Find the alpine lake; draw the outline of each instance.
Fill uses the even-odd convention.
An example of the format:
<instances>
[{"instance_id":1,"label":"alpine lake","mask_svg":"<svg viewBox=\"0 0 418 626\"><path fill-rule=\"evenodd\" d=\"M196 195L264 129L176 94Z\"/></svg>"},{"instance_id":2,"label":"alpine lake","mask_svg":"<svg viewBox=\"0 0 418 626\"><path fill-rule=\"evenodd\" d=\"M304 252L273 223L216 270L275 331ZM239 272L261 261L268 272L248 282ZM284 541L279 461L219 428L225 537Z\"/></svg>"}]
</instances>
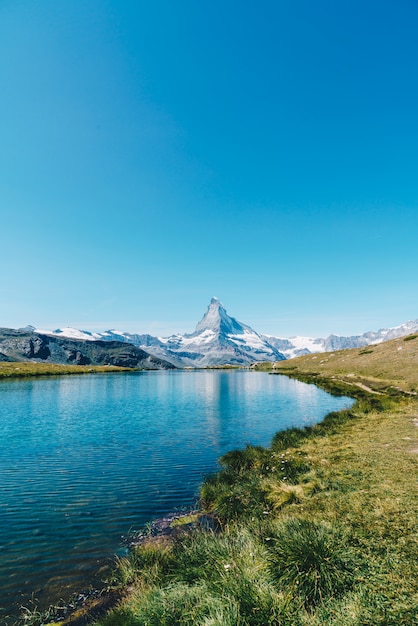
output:
<instances>
[{"instance_id":1,"label":"alpine lake","mask_svg":"<svg viewBox=\"0 0 418 626\"><path fill-rule=\"evenodd\" d=\"M277 431L294 426L307 426L322 420L327 413L352 406L351 398L331 396L317 387L279 376L246 370L184 370L80 375L0 381L0 623L7 624L17 619L23 607L45 607L92 586L100 587L116 555L123 555L127 548L123 538L142 528L151 520L176 511L189 510L196 505L200 483L206 474L217 470L217 459L227 451L250 444L266 446Z\"/></svg>"}]
</instances>

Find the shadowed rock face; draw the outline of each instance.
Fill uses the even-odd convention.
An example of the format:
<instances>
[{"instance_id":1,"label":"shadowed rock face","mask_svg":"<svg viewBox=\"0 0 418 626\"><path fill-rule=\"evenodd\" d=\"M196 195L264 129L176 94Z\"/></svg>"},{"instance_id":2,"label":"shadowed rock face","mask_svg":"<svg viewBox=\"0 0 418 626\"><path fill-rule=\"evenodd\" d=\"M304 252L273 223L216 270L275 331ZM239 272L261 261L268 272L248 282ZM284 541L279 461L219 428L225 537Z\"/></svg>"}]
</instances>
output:
<instances>
[{"instance_id":1,"label":"shadowed rock face","mask_svg":"<svg viewBox=\"0 0 418 626\"><path fill-rule=\"evenodd\" d=\"M0 333L0 360L17 361L24 361L33 360L39 362L47 362L61 364L92 365L111 365L135 368L154 369L174 369L174 365L165 360L151 355L147 352L131 344L115 341L90 341L76 340L37 333L30 330L18 330L1 328Z\"/></svg>"}]
</instances>

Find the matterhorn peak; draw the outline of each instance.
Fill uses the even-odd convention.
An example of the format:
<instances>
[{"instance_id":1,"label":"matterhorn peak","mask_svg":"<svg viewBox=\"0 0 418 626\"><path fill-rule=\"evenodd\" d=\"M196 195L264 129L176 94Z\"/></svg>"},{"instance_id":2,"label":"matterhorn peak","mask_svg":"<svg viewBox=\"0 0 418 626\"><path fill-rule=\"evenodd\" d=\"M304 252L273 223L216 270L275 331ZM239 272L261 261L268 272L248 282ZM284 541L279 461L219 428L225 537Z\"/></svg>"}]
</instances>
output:
<instances>
[{"instance_id":1,"label":"matterhorn peak","mask_svg":"<svg viewBox=\"0 0 418 626\"><path fill-rule=\"evenodd\" d=\"M211 310L217 310L221 309L225 311L226 313L224 306L220 300L215 296L213 296L208 307L208 311Z\"/></svg>"},{"instance_id":2,"label":"matterhorn peak","mask_svg":"<svg viewBox=\"0 0 418 626\"><path fill-rule=\"evenodd\" d=\"M243 325L235 319L229 316L223 305L217 297L212 297L211 301L204 316L201 321L197 324L195 332L197 333L201 333L205 331L211 331L217 334L243 334L245 331Z\"/></svg>"}]
</instances>

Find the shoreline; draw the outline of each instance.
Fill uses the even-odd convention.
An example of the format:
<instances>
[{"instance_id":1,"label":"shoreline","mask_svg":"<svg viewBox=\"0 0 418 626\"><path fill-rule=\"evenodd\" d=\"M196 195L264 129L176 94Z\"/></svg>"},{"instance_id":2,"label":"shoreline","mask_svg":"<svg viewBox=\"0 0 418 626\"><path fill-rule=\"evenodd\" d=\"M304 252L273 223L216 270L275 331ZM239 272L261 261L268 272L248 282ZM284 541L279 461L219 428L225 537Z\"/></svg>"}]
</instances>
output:
<instances>
[{"instance_id":1,"label":"shoreline","mask_svg":"<svg viewBox=\"0 0 418 626\"><path fill-rule=\"evenodd\" d=\"M201 508L181 513L173 512L165 514L163 517L152 520L144 526L144 529L124 537L124 542L127 546L130 554L137 548L141 546L154 544L160 546L172 543L186 534L204 530L219 532L221 526L215 513ZM38 621L29 621L30 626L44 625L49 626L87 626L100 617L104 616L119 602L126 598L132 590L129 585L123 588L107 585L100 589L93 588L88 591L77 592L66 602L55 609L51 617L52 621L45 621L45 617ZM345 392L337 393L334 388L333 392L323 389L334 395L354 397ZM328 413L315 427L321 425L328 417ZM303 430L296 427L287 430L291 432ZM302 380L310 384L317 384L312 381ZM277 436L281 431L277 431L273 437ZM341 412L348 411L342 408ZM305 427L309 430L314 427ZM117 562L119 558L114 556ZM48 614L48 610L42 613ZM25 621L21 625L29 623ZM217 474L220 470L213 472ZM176 524L179 520L180 524Z\"/></svg>"},{"instance_id":2,"label":"shoreline","mask_svg":"<svg viewBox=\"0 0 418 626\"><path fill-rule=\"evenodd\" d=\"M398 491L400 481L408 486L410 473L404 469L416 460L416 449L412 447L412 435L416 434L416 399L392 388L389 394L376 395L361 387L349 386L335 378L298 376L294 373L292 377L320 386L329 392L340 395L349 395L357 400L355 405L350 409L327 415L322 422L312 427L278 432L273 440L270 448L253 447L228 453L221 459L222 468L215 476L215 481L204 483L201 490L203 506L216 511L220 519L221 531L218 539L211 534L207 540L199 533L189 539L180 539L171 551L163 546L155 547L155 559L175 558L170 567L178 568L177 560L183 561L182 551L193 549L194 544L209 542L216 546L232 540L235 546L235 536L240 537L248 524L253 533L271 534L271 524L274 518L279 527L292 527L294 518L302 524L309 524L320 531L327 530L331 537L340 537L334 549L339 552L341 537L356 564L350 580L342 574L337 577L333 584L336 590L334 603L342 605L339 599L345 584L348 603L353 590L360 589L354 596L356 604L362 596L362 587L367 588L371 597L366 603L349 609L358 613L358 622L341 620L337 624L390 623L409 626L417 616L414 600L404 601L406 590L415 587L416 576L412 572L414 549L411 534L411 503L408 492L403 491L403 499L394 496ZM254 473L260 471L265 457L273 450L283 450L284 458L297 460L299 454L308 459L312 469L308 470L309 482L303 476L304 468L300 479L296 478L280 495L280 502L274 494L278 507L262 511L256 526L248 518L244 512L248 502L242 492L242 485L252 484ZM147 599L137 599L135 595L136 584L147 594L160 594L159 606L162 611L170 610L166 604L164 589L161 583L144 583L150 574L147 565L140 566L136 574L129 569L133 564L128 562L124 564L130 573L129 593L114 611L108 621L99 621L98 625L119 624L122 615L130 615L130 606L137 615L140 605L147 612ZM222 479L234 467L238 482L231 487L242 499L242 506L235 516L231 511L229 501L221 492ZM288 605L286 609L291 621L282 623L296 624L296 614L312 615L313 610L321 613L322 594L315 601L308 594L305 598L306 607ZM388 540L388 551L395 549L393 537L402 537L402 562L397 569L391 556L380 564L381 544ZM367 479L367 490L363 486L362 472L356 479L356 464L368 471L374 469L376 483ZM365 526L367 541L363 546L352 539L358 532L358 524ZM391 579L398 575L393 598L392 588L388 582L380 586L381 568ZM374 606L374 594L387 593L392 599L385 600L385 609ZM327 501L327 489L323 481L329 475L332 499ZM394 433L407 435L402 437L403 447L393 443ZM411 573L405 581L404 563L410 561ZM204 568L201 574L203 580L212 579L213 574ZM399 510L399 518L394 524L392 516L393 505ZM234 564L231 555L224 568L243 567ZM335 624L324 616L319 618L318 624ZM219 583L221 590L228 582L221 573ZM362 615L373 611L370 621L364 622ZM352 452L346 453L357 446L359 451L351 461ZM139 554L148 554L147 549L139 546ZM363 569L368 572L367 576L355 572ZM363 559L365 549L369 554L367 562ZM300 592L296 586L293 591L296 598ZM342 483L336 492L335 480ZM188 577L187 570L189 565L185 565L184 576ZM384 513L375 508L378 502ZM326 450L326 454L318 452L318 448ZM328 455L336 460L325 461ZM247 550L243 556L237 557L246 560ZM312 471L318 475L312 480ZM382 473L376 472L375 463ZM261 469L261 482L265 480ZM373 442L376 437L382 444ZM325 512L331 504L330 513ZM215 569L221 565L214 562ZM264 527L270 530L260 531ZM392 485L387 484L392 478ZM400 473L394 477L396 470Z\"/></svg>"},{"instance_id":3,"label":"shoreline","mask_svg":"<svg viewBox=\"0 0 418 626\"><path fill-rule=\"evenodd\" d=\"M107 365L100 366L88 365L84 366L78 365L63 365L51 363L31 362L32 361L18 362L6 362L0 361L0 381L14 380L25 378L33 378L53 376L78 375L104 373L113 373L137 371L129 368Z\"/></svg>"},{"instance_id":4,"label":"shoreline","mask_svg":"<svg viewBox=\"0 0 418 626\"><path fill-rule=\"evenodd\" d=\"M385 412L391 411L395 414L403 409L409 414L408 405L415 407L415 399L411 393L405 390L397 389L392 385L386 387L384 391L380 390L377 394L369 385L358 386L351 380L346 381L332 376L320 375L302 371L296 372L293 365L291 371L275 371L270 373L285 375L318 386L335 395L348 395L357 401L351 409L329 414L317 425L303 429L294 428L287 431L279 431L273 439L280 438L280 432L285 433L288 439L285 449L294 449L294 444L299 450L305 443L309 447L311 440L323 444L328 439L342 436L343 431L355 427L355 422L367 420L371 414L378 416L378 425ZM115 602L111 605L106 604L109 600L105 595L103 604L97 603L92 607L83 606L63 620L48 623L63 626L77 626L82 623L91 623L91 619L97 619L98 614L106 613L120 602L129 604L129 598L135 590L135 583L112 588L111 594ZM188 517L186 514L156 520L157 525L161 522L171 522L182 517ZM349 413L358 411L361 404L361 411L353 423ZM147 541L137 544L132 543L132 553ZM99 612L88 617L90 609ZM399 624L408 624L413 622L399 620ZM162 544L157 538L156 544ZM404 440L410 439L409 435ZM196 531L196 527L190 530Z\"/></svg>"}]
</instances>

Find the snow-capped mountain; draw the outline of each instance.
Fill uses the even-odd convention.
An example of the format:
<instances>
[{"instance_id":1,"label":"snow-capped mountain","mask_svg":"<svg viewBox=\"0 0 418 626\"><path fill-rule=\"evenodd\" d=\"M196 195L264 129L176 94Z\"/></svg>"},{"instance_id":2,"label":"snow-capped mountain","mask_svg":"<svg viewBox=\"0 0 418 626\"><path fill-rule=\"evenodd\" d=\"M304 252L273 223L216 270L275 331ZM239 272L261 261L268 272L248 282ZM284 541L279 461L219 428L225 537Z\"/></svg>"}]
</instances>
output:
<instances>
[{"instance_id":1,"label":"snow-capped mountain","mask_svg":"<svg viewBox=\"0 0 418 626\"><path fill-rule=\"evenodd\" d=\"M79 340L98 341L117 341L132 344L161 359L166 360L179 367L201 367L230 364L243 365L263 361L275 361L307 354L367 346L410 334L418 331L418 320L407 322L396 327L381 329L375 332L369 331L361 335L349 336L339 336L332 334L325 338L315 338L303 336L284 338L267 335L262 335L229 315L220 301L213 297L205 314L193 333L183 335L179 334L164 338L145 334L134 334L116 330L95 333L67 327L53 331L36 330L36 332ZM34 331L34 327L27 327Z\"/></svg>"},{"instance_id":2,"label":"snow-capped mountain","mask_svg":"<svg viewBox=\"0 0 418 626\"><path fill-rule=\"evenodd\" d=\"M79 330L71 327L66 327L52 331L37 329L32 326L28 326L23 330L29 330L34 331L38 333L49 334L59 337L59 336L64 337L71 339L78 340L88 340L92 341L103 340L101 333L95 333L83 330Z\"/></svg>"},{"instance_id":3,"label":"snow-capped mountain","mask_svg":"<svg viewBox=\"0 0 418 626\"><path fill-rule=\"evenodd\" d=\"M248 364L261 361L281 360L285 357L265 339L250 327L229 316L223 305L217 298L213 297L203 318L197 325L194 333L183 335L177 335L164 339L160 339L161 344L168 350L166 358L170 360L169 353L178 357L184 365L191 365L196 367L226 364ZM148 351L154 354L153 350L154 346L148 346Z\"/></svg>"},{"instance_id":4,"label":"snow-capped mountain","mask_svg":"<svg viewBox=\"0 0 418 626\"><path fill-rule=\"evenodd\" d=\"M152 369L174 369L174 365L165 360L154 356L132 344L123 343L119 341L109 341L97 340L82 331L74 331L74 329L67 329L69 336L62 332L50 333L40 332L30 326L25 328L18 329L0 328L0 361L30 361L60 364L83 365L113 365L131 368ZM85 335L90 336L87 341Z\"/></svg>"},{"instance_id":5,"label":"snow-capped mountain","mask_svg":"<svg viewBox=\"0 0 418 626\"><path fill-rule=\"evenodd\" d=\"M49 334L93 341L97 340L116 341L121 341L132 344L145 350L152 355L166 360L180 367L203 367L229 364L234 365L246 365L254 362L283 360L285 358L280 351L250 327L229 316L221 302L215 296L211 301L205 314L193 333L183 335L178 334L165 338L152 336L148 334L134 334L111 330L100 333L94 333L68 328L58 329Z\"/></svg>"},{"instance_id":6,"label":"snow-capped mountain","mask_svg":"<svg viewBox=\"0 0 418 626\"><path fill-rule=\"evenodd\" d=\"M285 355L287 359L312 353L325 352L353 348L360 348L368 345L381 343L386 341L407 335L418 331L418 319L414 321L409 321L396 327L381 329L375 332L369 331L361 335L349 336L339 336L332 334L326 338L314 338L297 336L284 339L267 335L262 335L269 343Z\"/></svg>"}]
</instances>

